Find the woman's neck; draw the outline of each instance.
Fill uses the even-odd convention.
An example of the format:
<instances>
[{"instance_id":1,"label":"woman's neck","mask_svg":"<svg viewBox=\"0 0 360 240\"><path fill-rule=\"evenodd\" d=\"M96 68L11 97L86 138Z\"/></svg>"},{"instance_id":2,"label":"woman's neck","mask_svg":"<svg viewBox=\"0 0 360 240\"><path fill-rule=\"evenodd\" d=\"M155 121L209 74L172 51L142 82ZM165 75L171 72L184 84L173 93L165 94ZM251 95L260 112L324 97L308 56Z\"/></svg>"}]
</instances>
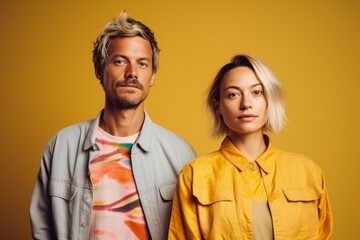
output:
<instances>
[{"instance_id":1,"label":"woman's neck","mask_svg":"<svg viewBox=\"0 0 360 240\"><path fill-rule=\"evenodd\" d=\"M244 135L234 134L230 134L229 136L230 140L237 149L248 158L248 160L252 162L259 158L266 150L267 148L263 135L262 131L261 133L256 133Z\"/></svg>"}]
</instances>

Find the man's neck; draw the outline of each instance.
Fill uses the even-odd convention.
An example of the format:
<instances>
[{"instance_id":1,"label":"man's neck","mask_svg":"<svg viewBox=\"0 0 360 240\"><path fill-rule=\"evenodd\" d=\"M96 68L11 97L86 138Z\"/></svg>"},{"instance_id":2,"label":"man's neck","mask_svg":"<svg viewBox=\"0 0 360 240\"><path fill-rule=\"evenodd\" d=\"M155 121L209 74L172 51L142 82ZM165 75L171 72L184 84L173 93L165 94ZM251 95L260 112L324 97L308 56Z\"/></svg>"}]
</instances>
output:
<instances>
[{"instance_id":1,"label":"man's neck","mask_svg":"<svg viewBox=\"0 0 360 240\"><path fill-rule=\"evenodd\" d=\"M136 109L122 110L116 110L105 108L99 125L105 131L114 136L124 137L125 136L129 136L139 132L143 123L145 116L144 109L140 107Z\"/></svg>"}]
</instances>

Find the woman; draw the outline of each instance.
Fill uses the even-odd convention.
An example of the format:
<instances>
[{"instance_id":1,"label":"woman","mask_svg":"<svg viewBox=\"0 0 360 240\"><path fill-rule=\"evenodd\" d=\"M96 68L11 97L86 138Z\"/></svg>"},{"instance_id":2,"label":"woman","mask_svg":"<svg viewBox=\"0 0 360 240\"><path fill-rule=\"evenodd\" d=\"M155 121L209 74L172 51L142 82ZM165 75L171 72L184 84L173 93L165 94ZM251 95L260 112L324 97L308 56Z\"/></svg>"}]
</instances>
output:
<instances>
[{"instance_id":1,"label":"woman","mask_svg":"<svg viewBox=\"0 0 360 240\"><path fill-rule=\"evenodd\" d=\"M179 176L179 181L174 197L169 233L169 239L254 239L258 240L275 239L329 239L332 232L332 216L322 171L312 160L299 154L285 152L273 148L269 136L265 134L266 131L279 132L286 122L282 89L281 85L266 65L259 60L247 55L237 55L227 64L221 68L210 88L207 102L214 118L214 136L226 135L219 150L194 160L184 167Z\"/></svg>"}]
</instances>

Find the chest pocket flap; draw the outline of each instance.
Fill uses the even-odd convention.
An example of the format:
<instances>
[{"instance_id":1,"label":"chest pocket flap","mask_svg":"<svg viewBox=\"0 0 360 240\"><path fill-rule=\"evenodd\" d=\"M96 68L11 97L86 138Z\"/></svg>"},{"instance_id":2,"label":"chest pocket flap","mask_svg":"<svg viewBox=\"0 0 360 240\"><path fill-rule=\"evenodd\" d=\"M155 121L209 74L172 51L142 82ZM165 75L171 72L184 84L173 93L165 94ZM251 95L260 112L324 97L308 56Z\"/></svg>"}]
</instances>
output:
<instances>
[{"instance_id":1,"label":"chest pocket flap","mask_svg":"<svg viewBox=\"0 0 360 240\"><path fill-rule=\"evenodd\" d=\"M176 187L176 183L168 183L170 184L166 184L158 187L160 195L164 201L172 201L173 199L173 195Z\"/></svg>"},{"instance_id":2,"label":"chest pocket flap","mask_svg":"<svg viewBox=\"0 0 360 240\"><path fill-rule=\"evenodd\" d=\"M324 193L323 190L319 190L308 188L282 188L283 192L288 201L313 201L319 199L323 194Z\"/></svg>"},{"instance_id":3,"label":"chest pocket flap","mask_svg":"<svg viewBox=\"0 0 360 240\"><path fill-rule=\"evenodd\" d=\"M231 187L219 186L218 184L214 184L216 185L210 187L208 186L200 186L198 187L194 186L193 190L193 194L197 199L200 204L205 205L209 205L213 204L217 202L222 202L227 201L229 202L234 201L234 193L229 189L233 189Z\"/></svg>"},{"instance_id":4,"label":"chest pocket flap","mask_svg":"<svg viewBox=\"0 0 360 240\"><path fill-rule=\"evenodd\" d=\"M71 201L75 196L77 191L77 188L71 184L67 182L55 179L51 179L49 183L49 195L52 197L57 197L61 198L65 200Z\"/></svg>"}]
</instances>

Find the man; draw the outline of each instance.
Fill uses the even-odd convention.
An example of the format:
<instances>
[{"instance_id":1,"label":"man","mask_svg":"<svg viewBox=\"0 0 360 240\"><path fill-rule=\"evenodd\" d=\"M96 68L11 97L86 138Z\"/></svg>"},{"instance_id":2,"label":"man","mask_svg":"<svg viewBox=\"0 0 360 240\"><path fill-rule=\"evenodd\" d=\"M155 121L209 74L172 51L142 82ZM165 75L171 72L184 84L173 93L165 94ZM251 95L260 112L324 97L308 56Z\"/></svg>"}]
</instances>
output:
<instances>
[{"instance_id":1,"label":"man","mask_svg":"<svg viewBox=\"0 0 360 240\"><path fill-rule=\"evenodd\" d=\"M122 12L119 17L106 25L94 44L93 59L96 76L100 81L105 93L105 107L95 119L62 129L48 144L43 155L39 173L31 200L30 213L33 239L167 239L172 199L177 179L177 175L183 165L195 156L193 149L186 141L177 135L153 123L144 109L144 102L154 81L158 65L159 50L153 32L142 23L127 17L127 12Z\"/></svg>"}]
</instances>

